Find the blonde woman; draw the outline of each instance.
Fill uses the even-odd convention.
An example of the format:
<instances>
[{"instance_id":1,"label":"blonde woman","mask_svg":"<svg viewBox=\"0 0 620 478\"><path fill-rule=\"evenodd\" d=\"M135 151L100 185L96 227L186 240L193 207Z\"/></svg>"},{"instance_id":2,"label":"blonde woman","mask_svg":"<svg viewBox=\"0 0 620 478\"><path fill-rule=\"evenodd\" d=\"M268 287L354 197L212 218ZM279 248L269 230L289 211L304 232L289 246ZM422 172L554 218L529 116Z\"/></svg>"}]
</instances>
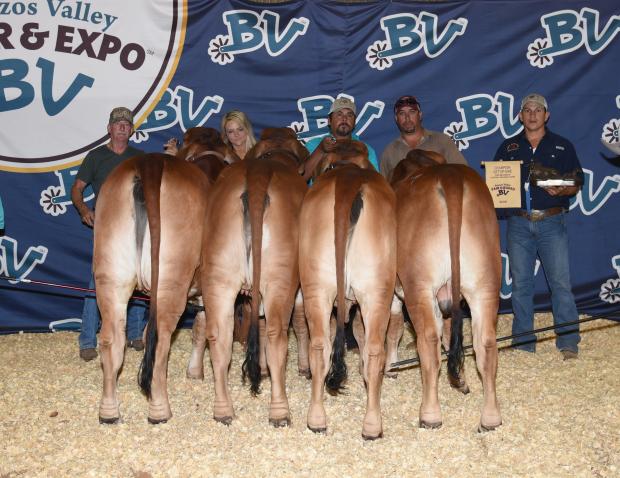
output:
<instances>
[{"instance_id":1,"label":"blonde woman","mask_svg":"<svg viewBox=\"0 0 620 478\"><path fill-rule=\"evenodd\" d=\"M257 143L253 131L252 126L246 114L237 110L232 110L224 115L221 122L221 132L223 141L226 143L230 150L238 159L243 160L247 152Z\"/></svg>"}]
</instances>

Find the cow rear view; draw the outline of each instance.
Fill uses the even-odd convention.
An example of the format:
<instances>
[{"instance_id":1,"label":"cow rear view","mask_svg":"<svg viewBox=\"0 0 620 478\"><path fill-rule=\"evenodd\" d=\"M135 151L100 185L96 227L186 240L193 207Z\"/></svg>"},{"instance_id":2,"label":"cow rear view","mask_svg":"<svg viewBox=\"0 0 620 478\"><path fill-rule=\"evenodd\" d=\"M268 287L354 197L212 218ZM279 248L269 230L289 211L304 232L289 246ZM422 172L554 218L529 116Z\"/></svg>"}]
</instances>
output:
<instances>
[{"instance_id":1,"label":"cow rear view","mask_svg":"<svg viewBox=\"0 0 620 478\"><path fill-rule=\"evenodd\" d=\"M104 183L97 203L94 248L94 270L98 305L102 316L101 351L104 379L103 393L99 413L100 421L108 423L117 422L119 415L117 376L123 361L125 316L126 305L135 288L151 295L150 317L146 332L146 348L141 370L141 386L149 398L149 421L156 423L167 420L171 415L166 386L167 364L171 336L183 311L199 265L202 234L209 182L196 166L180 159L161 154L152 153L131 158L117 167Z\"/></svg>"},{"instance_id":2,"label":"cow rear view","mask_svg":"<svg viewBox=\"0 0 620 478\"><path fill-rule=\"evenodd\" d=\"M421 427L436 428L442 424L438 395L438 382L442 337L442 310L452 314L452 326L448 360L448 372L454 386L467 389L460 376L463 361L462 322L458 303L461 295L468 301L472 315L473 342L477 366L483 381L484 397L480 425L480 429L492 429L502 424L495 391L497 364L496 327L501 279L501 262L498 226L491 197L486 186L478 174L467 166L457 165L422 166L413 168L394 185L397 193L398 249L398 274L404 294L405 303L415 328L422 372L423 395L419 418Z\"/></svg>"},{"instance_id":3,"label":"cow rear view","mask_svg":"<svg viewBox=\"0 0 620 478\"><path fill-rule=\"evenodd\" d=\"M300 219L300 276L311 343L309 352L312 377L311 401L307 418L308 427L315 432L324 432L328 426L323 402L324 384L332 393L340 390L347 375L345 363L344 323L350 307L355 301L359 304L365 329L365 347L360 352L368 397L366 414L363 421L362 436L367 439L380 438L383 432L380 405L380 394L385 357L384 344L396 274L396 246L395 197L387 182L376 172L358 167L344 157L334 154L335 158L328 158L332 165L324 164L321 169L334 168L319 177L304 199ZM330 330L331 311L336 301L338 310L335 338L332 346Z\"/></svg>"}]
</instances>

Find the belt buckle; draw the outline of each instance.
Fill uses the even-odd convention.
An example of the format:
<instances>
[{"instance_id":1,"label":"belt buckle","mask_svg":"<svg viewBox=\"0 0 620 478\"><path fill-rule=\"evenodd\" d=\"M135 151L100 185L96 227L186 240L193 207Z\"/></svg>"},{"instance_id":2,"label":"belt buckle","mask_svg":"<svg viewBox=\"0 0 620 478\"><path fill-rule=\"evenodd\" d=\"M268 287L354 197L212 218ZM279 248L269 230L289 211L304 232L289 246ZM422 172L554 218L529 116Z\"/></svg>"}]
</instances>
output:
<instances>
[{"instance_id":1,"label":"belt buckle","mask_svg":"<svg viewBox=\"0 0 620 478\"><path fill-rule=\"evenodd\" d=\"M539 221L545 217L545 211L541 210L531 210L530 215L530 220L534 222Z\"/></svg>"}]
</instances>

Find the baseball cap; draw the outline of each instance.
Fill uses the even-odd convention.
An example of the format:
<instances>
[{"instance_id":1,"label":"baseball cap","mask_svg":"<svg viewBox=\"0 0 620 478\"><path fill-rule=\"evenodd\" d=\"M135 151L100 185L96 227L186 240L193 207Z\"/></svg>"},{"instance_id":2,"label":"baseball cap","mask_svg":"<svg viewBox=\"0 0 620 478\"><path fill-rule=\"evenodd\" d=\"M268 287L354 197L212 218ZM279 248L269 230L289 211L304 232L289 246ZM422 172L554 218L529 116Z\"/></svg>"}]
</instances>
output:
<instances>
[{"instance_id":1,"label":"baseball cap","mask_svg":"<svg viewBox=\"0 0 620 478\"><path fill-rule=\"evenodd\" d=\"M116 107L111 111L109 119L109 124L111 124L122 121L127 121L133 125L133 117L132 113L128 108L124 107Z\"/></svg>"},{"instance_id":2,"label":"baseball cap","mask_svg":"<svg viewBox=\"0 0 620 478\"><path fill-rule=\"evenodd\" d=\"M400 97L394 104L394 113L397 113L400 108L407 106L411 107L415 109L420 110L420 105L417 99L413 96L409 95L405 95Z\"/></svg>"},{"instance_id":3,"label":"baseball cap","mask_svg":"<svg viewBox=\"0 0 620 478\"><path fill-rule=\"evenodd\" d=\"M329 114L336 112L345 108L351 109L355 115L356 113L356 107L352 100L348 98L344 97L339 97L334 100L330 108Z\"/></svg>"},{"instance_id":4,"label":"baseball cap","mask_svg":"<svg viewBox=\"0 0 620 478\"><path fill-rule=\"evenodd\" d=\"M548 110L548 105L546 100L542 95L534 93L532 93L524 97L521 103L521 109L523 109L526 104L526 103L531 102L535 103L545 108L545 110Z\"/></svg>"}]
</instances>

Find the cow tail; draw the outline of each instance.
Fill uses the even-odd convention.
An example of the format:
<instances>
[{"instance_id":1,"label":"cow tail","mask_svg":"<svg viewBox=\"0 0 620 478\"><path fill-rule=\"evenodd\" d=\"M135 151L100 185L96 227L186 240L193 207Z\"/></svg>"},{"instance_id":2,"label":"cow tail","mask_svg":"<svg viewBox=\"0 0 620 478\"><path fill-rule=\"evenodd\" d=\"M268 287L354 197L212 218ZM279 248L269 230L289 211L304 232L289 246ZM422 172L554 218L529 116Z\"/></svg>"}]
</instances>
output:
<instances>
[{"instance_id":1,"label":"cow tail","mask_svg":"<svg viewBox=\"0 0 620 478\"><path fill-rule=\"evenodd\" d=\"M345 299L345 267L346 247L351 232L356 223L363 206L361 191L361 180L360 176L339 175L336 177L335 192L334 218L336 271L337 285L337 323L331 360L331 367L326 379L326 387L330 393L335 394L344 389L343 383L347 377L347 367L344 359L346 350L344 328L347 309Z\"/></svg>"},{"instance_id":2,"label":"cow tail","mask_svg":"<svg viewBox=\"0 0 620 478\"><path fill-rule=\"evenodd\" d=\"M451 334L448 355L448 373L452 380L459 381L460 374L464 361L463 338L463 316L460 306L460 241L462 222L463 191L464 187L462 178L455 172L447 171L445 175L440 178L441 186L446 203L449 227L448 227L451 270L451 293L452 297L451 306Z\"/></svg>"},{"instance_id":3,"label":"cow tail","mask_svg":"<svg viewBox=\"0 0 620 478\"><path fill-rule=\"evenodd\" d=\"M136 178L134 188L134 201L136 205L136 225L137 231L138 251L141 253L145 229L145 222L147 218L151 240L151 297L149 311L149 317L146 328L145 341L145 352L138 373L139 385L148 398L151 398L151 386L158 338L157 333L157 298L159 267L159 254L161 239L160 200L160 191L165 159L161 157L149 157L141 156L136 165Z\"/></svg>"},{"instance_id":4,"label":"cow tail","mask_svg":"<svg viewBox=\"0 0 620 478\"><path fill-rule=\"evenodd\" d=\"M259 316L260 294L261 260L264 212L269 202L268 188L272 175L271 169L267 167L264 162L254 161L248 165L247 182L246 186L247 194L247 209L244 213L244 217L249 214L251 237L252 261L252 285L250 326L247 341L246 357L242 366L243 381L249 376L251 393L255 395L261 393L259 389L261 378L259 358Z\"/></svg>"}]
</instances>

